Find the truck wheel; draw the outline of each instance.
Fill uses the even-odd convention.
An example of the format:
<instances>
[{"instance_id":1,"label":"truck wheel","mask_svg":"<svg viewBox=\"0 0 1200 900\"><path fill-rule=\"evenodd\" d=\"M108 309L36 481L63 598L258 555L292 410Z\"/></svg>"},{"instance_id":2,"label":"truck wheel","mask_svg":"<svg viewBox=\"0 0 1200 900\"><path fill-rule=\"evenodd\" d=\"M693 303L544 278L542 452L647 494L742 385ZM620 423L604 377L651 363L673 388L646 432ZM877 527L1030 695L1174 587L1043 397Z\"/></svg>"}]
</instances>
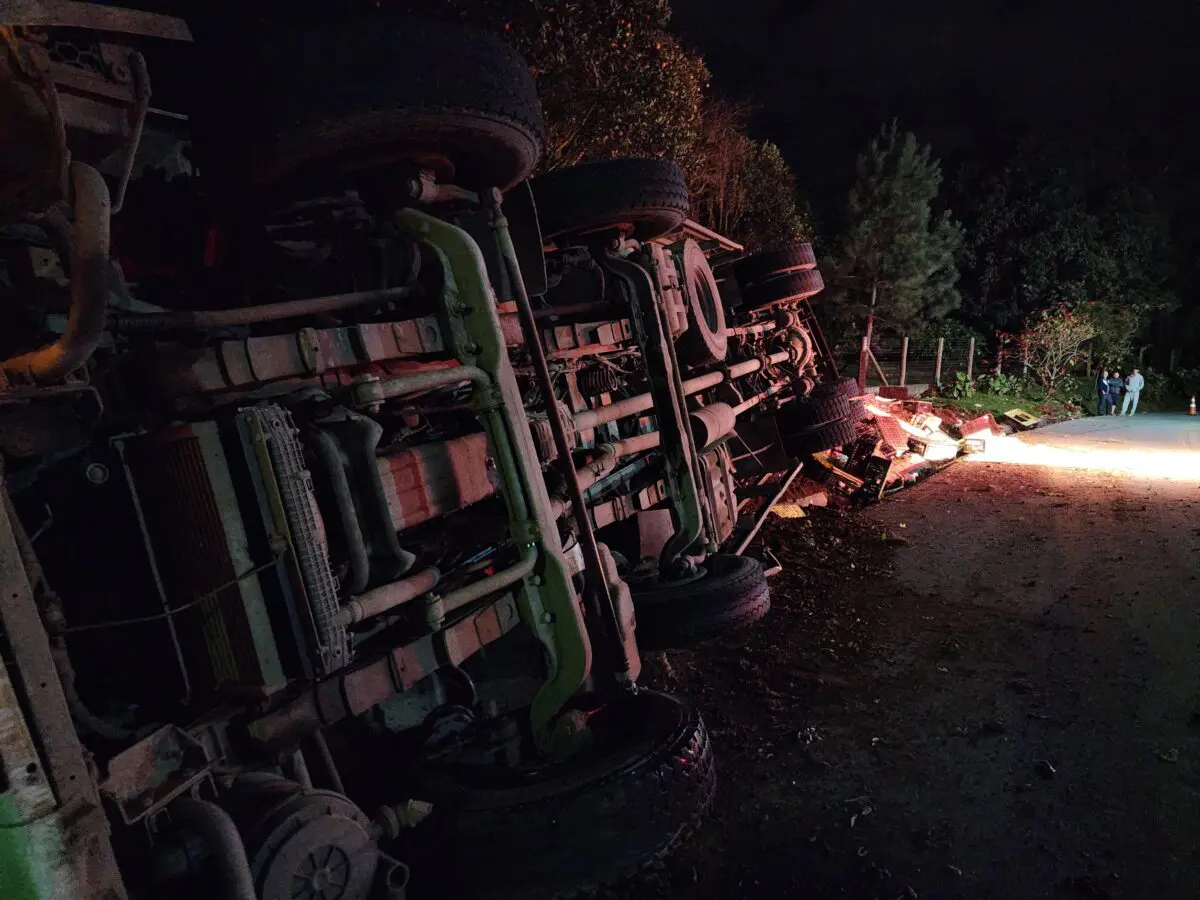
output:
<instances>
[{"instance_id":1,"label":"truck wheel","mask_svg":"<svg viewBox=\"0 0 1200 900\"><path fill-rule=\"evenodd\" d=\"M776 276L797 271L814 269L817 265L812 243L802 242L778 250L760 253L749 256L734 263L733 270L740 286L748 287Z\"/></svg>"},{"instance_id":2,"label":"truck wheel","mask_svg":"<svg viewBox=\"0 0 1200 900\"><path fill-rule=\"evenodd\" d=\"M582 233L608 229L620 229L643 241L669 233L683 224L689 208L688 191L682 170L673 163L652 159L615 159L584 164L554 171L537 177L531 181L544 240L548 240L570 233Z\"/></svg>"},{"instance_id":3,"label":"truck wheel","mask_svg":"<svg viewBox=\"0 0 1200 900\"><path fill-rule=\"evenodd\" d=\"M371 18L265 28L231 40L240 45L235 52L225 51L213 71L222 73L227 90L210 90L199 110L199 149L205 162L214 162L220 173L243 173L241 182L262 189L304 174L345 173L407 161L433 170L439 179L475 188L497 187L505 191L528 176L540 157L544 132L542 112L527 63L500 38L452 25L394 18Z\"/></svg>"},{"instance_id":4,"label":"truck wheel","mask_svg":"<svg viewBox=\"0 0 1200 900\"><path fill-rule=\"evenodd\" d=\"M682 700L642 689L635 695L626 695L588 716L595 745L581 758L528 773L490 767L485 773L464 765L438 775L413 795L434 802L434 815L420 827L436 855L454 854L434 875L438 894L479 898L564 898L585 895L634 875L669 854L695 831L709 809L715 787L715 771L709 734L699 714Z\"/></svg>"},{"instance_id":5,"label":"truck wheel","mask_svg":"<svg viewBox=\"0 0 1200 900\"><path fill-rule=\"evenodd\" d=\"M841 396L852 398L860 396L862 392L858 386L857 379L846 377L824 382L818 385L814 393L821 396Z\"/></svg>"},{"instance_id":6,"label":"truck wheel","mask_svg":"<svg viewBox=\"0 0 1200 900\"><path fill-rule=\"evenodd\" d=\"M855 440L858 434L857 423L848 419L843 419L783 435L784 450L791 456L805 456L841 447Z\"/></svg>"},{"instance_id":7,"label":"truck wheel","mask_svg":"<svg viewBox=\"0 0 1200 900\"><path fill-rule=\"evenodd\" d=\"M770 609L769 588L761 563L749 557L715 553L704 561L697 577L672 583L654 582L630 585L635 605L638 645L645 650L659 650L686 647L720 637L731 631L749 626L764 617Z\"/></svg>"},{"instance_id":8,"label":"truck wheel","mask_svg":"<svg viewBox=\"0 0 1200 900\"><path fill-rule=\"evenodd\" d=\"M840 395L822 396L815 395L804 401L796 402L787 415L788 425L797 431L815 428L837 421L851 418L853 413L850 399Z\"/></svg>"},{"instance_id":9,"label":"truck wheel","mask_svg":"<svg viewBox=\"0 0 1200 900\"><path fill-rule=\"evenodd\" d=\"M812 400L817 401L835 398L844 398L848 403L845 417L856 423L866 418L865 402L861 399L862 393L855 378L840 378L833 381L823 382L817 385L812 394ZM823 421L831 421L830 418Z\"/></svg>"},{"instance_id":10,"label":"truck wheel","mask_svg":"<svg viewBox=\"0 0 1200 900\"><path fill-rule=\"evenodd\" d=\"M752 308L761 308L777 303L811 298L825 288L820 271L814 269L794 271L770 278L743 290L743 297L746 305Z\"/></svg>"},{"instance_id":11,"label":"truck wheel","mask_svg":"<svg viewBox=\"0 0 1200 900\"><path fill-rule=\"evenodd\" d=\"M676 343L677 354L683 363L693 365L702 365L724 361L727 354L728 337L723 302L711 268L701 248L694 240L689 239L685 242L682 254L683 277L689 326Z\"/></svg>"}]
</instances>

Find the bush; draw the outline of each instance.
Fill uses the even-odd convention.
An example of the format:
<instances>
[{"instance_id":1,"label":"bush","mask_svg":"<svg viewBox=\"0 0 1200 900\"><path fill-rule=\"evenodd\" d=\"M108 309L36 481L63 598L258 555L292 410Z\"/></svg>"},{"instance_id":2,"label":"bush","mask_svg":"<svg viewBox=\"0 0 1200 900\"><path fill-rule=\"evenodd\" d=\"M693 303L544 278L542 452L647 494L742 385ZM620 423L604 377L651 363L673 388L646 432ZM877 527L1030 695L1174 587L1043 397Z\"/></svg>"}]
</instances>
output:
<instances>
[{"instance_id":1,"label":"bush","mask_svg":"<svg viewBox=\"0 0 1200 900\"><path fill-rule=\"evenodd\" d=\"M1021 359L1026 362L1044 389L1051 393L1069 377L1074 366L1080 362L1084 345L1096 335L1096 326L1088 316L1080 313L1067 304L1060 304L1034 314L1016 340Z\"/></svg>"},{"instance_id":2,"label":"bush","mask_svg":"<svg viewBox=\"0 0 1200 900\"><path fill-rule=\"evenodd\" d=\"M1143 392L1145 398L1153 400L1163 400L1172 392L1174 388L1167 376L1148 368L1143 374L1145 385Z\"/></svg>"},{"instance_id":3,"label":"bush","mask_svg":"<svg viewBox=\"0 0 1200 900\"><path fill-rule=\"evenodd\" d=\"M1172 374L1171 380L1176 388L1187 398L1200 395L1200 369L1179 369Z\"/></svg>"},{"instance_id":4,"label":"bush","mask_svg":"<svg viewBox=\"0 0 1200 900\"><path fill-rule=\"evenodd\" d=\"M995 396L1004 397L1017 396L1022 394L1027 386L1024 380L1018 376L1001 373L981 375L977 383L978 390Z\"/></svg>"},{"instance_id":5,"label":"bush","mask_svg":"<svg viewBox=\"0 0 1200 900\"><path fill-rule=\"evenodd\" d=\"M973 396L976 392L976 386L974 380L967 376L966 373L960 371L955 373L954 383L949 388L949 395L956 399L964 399Z\"/></svg>"}]
</instances>

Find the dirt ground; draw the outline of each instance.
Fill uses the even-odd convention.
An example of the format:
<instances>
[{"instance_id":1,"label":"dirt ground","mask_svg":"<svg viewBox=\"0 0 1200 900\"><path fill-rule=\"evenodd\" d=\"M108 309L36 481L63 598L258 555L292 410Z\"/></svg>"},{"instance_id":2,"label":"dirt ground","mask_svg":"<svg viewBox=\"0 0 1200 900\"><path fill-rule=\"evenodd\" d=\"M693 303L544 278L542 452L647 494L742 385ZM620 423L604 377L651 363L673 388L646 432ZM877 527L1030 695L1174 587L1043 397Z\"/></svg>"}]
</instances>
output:
<instances>
[{"instance_id":1,"label":"dirt ground","mask_svg":"<svg viewBox=\"0 0 1200 900\"><path fill-rule=\"evenodd\" d=\"M650 682L696 700L714 732L721 783L708 825L664 867L620 891L621 900L660 898L1192 898L1200 889L1200 485L965 462L864 512L816 511L809 519L771 520L764 538L786 566L773 587L774 610L757 628L703 651L672 654L651 666Z\"/></svg>"}]
</instances>

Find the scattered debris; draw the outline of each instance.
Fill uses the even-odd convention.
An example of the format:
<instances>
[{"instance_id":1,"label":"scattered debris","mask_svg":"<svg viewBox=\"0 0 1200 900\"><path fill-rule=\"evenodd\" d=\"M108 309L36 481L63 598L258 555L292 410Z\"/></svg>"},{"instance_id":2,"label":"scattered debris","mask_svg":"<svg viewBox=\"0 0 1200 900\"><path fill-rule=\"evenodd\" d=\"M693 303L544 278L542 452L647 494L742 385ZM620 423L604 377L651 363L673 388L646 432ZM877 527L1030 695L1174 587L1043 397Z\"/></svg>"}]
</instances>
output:
<instances>
[{"instance_id":1,"label":"scattered debris","mask_svg":"<svg viewBox=\"0 0 1200 900\"><path fill-rule=\"evenodd\" d=\"M1000 421L1013 425L1017 430L1026 431L1037 427L1043 423L1043 419L1020 409L1013 409L1004 413Z\"/></svg>"},{"instance_id":2,"label":"scattered debris","mask_svg":"<svg viewBox=\"0 0 1200 900\"><path fill-rule=\"evenodd\" d=\"M1165 762L1173 764L1179 762L1180 756L1179 752L1177 748L1170 748L1165 751L1159 752L1157 755L1159 759Z\"/></svg>"}]
</instances>

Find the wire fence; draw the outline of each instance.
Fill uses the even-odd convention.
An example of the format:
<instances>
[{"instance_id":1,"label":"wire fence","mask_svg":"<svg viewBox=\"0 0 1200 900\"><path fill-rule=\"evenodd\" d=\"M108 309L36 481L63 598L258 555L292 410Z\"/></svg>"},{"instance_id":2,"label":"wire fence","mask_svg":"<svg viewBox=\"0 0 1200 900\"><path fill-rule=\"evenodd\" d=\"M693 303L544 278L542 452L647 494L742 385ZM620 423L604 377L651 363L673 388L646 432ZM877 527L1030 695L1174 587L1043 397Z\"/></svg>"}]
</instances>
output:
<instances>
[{"instance_id":1,"label":"wire fence","mask_svg":"<svg viewBox=\"0 0 1200 900\"><path fill-rule=\"evenodd\" d=\"M845 376L858 378L863 371L868 386L932 386L952 384L960 371L969 378L979 374L981 348L971 339L924 336L913 338L883 329L874 329L869 347L865 347L860 336L857 347L843 346L839 355L839 369Z\"/></svg>"},{"instance_id":2,"label":"wire fence","mask_svg":"<svg viewBox=\"0 0 1200 900\"><path fill-rule=\"evenodd\" d=\"M833 350L841 376L858 379L863 376L868 387L901 386L912 388L953 387L960 373L969 378L1001 374L1028 378L1032 376L1030 366L1012 352L988 347L988 339L957 336L944 338L926 334L906 335L877 319L872 327L869 347L863 343L863 332L839 335ZM1187 393L1200 389L1189 387L1200 376L1192 372L1189 363L1200 370L1200 359L1195 348L1147 345L1138 348L1135 359L1122 368L1130 369L1135 365L1145 371L1154 371L1179 381L1182 377ZM1100 364L1088 353L1082 356L1072 372L1076 375L1089 377Z\"/></svg>"}]
</instances>

